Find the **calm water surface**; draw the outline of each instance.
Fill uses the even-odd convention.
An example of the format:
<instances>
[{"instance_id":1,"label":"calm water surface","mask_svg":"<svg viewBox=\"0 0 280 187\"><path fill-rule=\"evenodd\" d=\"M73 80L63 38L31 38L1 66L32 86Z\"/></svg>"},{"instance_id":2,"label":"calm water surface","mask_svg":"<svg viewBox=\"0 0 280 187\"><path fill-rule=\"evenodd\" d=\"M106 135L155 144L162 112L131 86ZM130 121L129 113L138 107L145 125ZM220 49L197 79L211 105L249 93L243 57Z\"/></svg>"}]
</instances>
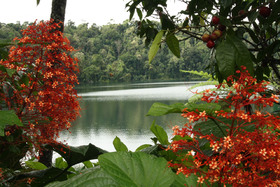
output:
<instances>
[{"instance_id":1,"label":"calm water surface","mask_svg":"<svg viewBox=\"0 0 280 187\"><path fill-rule=\"evenodd\" d=\"M180 116L180 114L170 114L165 116L157 117L146 116L147 113L151 106L155 102L161 102L167 104L172 104L178 102L186 102L189 97L193 95L188 89L197 82L162 82L158 83L142 83L130 84L104 85L83 88L78 90L79 94L82 98L80 103L82 109L80 118L73 123L73 127L70 129L71 133L65 132L61 134L60 139L65 141L70 145L76 146L91 143L99 147L108 151L114 151L113 142L114 138L117 136L124 142L131 151L135 151L136 148L143 144L153 144L150 138L154 136L149 130L153 120L167 131L170 136L172 135L171 127L175 125L181 126L185 123L185 119Z\"/></svg>"}]
</instances>

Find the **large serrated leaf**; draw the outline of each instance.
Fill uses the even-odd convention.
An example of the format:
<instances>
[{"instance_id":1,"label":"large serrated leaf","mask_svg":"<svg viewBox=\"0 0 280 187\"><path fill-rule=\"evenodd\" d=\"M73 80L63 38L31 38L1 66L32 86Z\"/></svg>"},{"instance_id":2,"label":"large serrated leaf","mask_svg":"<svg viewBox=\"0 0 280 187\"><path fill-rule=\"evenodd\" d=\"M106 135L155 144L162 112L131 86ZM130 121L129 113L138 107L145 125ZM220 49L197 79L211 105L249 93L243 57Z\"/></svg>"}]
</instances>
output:
<instances>
[{"instance_id":1,"label":"large serrated leaf","mask_svg":"<svg viewBox=\"0 0 280 187\"><path fill-rule=\"evenodd\" d=\"M171 186L172 187L178 187L182 186L183 187L183 186L194 187L198 186L197 179L198 181L198 176L197 176L193 174L191 174L191 175L187 177L181 173L176 176L175 180ZM205 183L203 184L198 185L201 187L205 187L209 186ZM215 186L215 184L214 184L210 186Z\"/></svg>"},{"instance_id":2,"label":"large serrated leaf","mask_svg":"<svg viewBox=\"0 0 280 187\"><path fill-rule=\"evenodd\" d=\"M141 186L158 187L158 186L163 187L169 187L173 183L175 176L171 169L167 167L167 162L164 158L160 158L141 152L129 153L131 152L116 152L112 153L109 153L99 156L99 161L101 168L105 170L120 186L127 187L137 187Z\"/></svg>"},{"instance_id":3,"label":"large serrated leaf","mask_svg":"<svg viewBox=\"0 0 280 187\"><path fill-rule=\"evenodd\" d=\"M236 59L235 50L233 46L232 47L232 43L227 40L223 40L216 48L216 58L217 62L218 70L221 74L222 78L225 79L229 76L234 74L235 70L235 66Z\"/></svg>"},{"instance_id":4,"label":"large serrated leaf","mask_svg":"<svg viewBox=\"0 0 280 187\"><path fill-rule=\"evenodd\" d=\"M177 103L170 105L165 104L161 103L156 103L158 102L154 103L153 104L147 114L147 116L160 116L165 115L171 113L181 113L182 111L185 107L183 103Z\"/></svg>"},{"instance_id":5,"label":"large serrated leaf","mask_svg":"<svg viewBox=\"0 0 280 187\"><path fill-rule=\"evenodd\" d=\"M168 136L164 129L160 126L155 124L155 120L152 124L152 125L150 129L157 138L159 142L163 145L168 145L170 144L168 140Z\"/></svg>"},{"instance_id":6,"label":"large serrated leaf","mask_svg":"<svg viewBox=\"0 0 280 187\"><path fill-rule=\"evenodd\" d=\"M91 168L87 170L86 171L86 172L75 176L65 181L61 182L55 182L48 185L46 186L49 187L66 187L64 186L78 187L118 187L119 185L112 177L103 170L99 168Z\"/></svg>"},{"instance_id":7,"label":"large serrated leaf","mask_svg":"<svg viewBox=\"0 0 280 187\"><path fill-rule=\"evenodd\" d=\"M171 51L176 57L180 58L180 52L179 41L174 34L168 34L166 38L166 42L168 46L168 47Z\"/></svg>"},{"instance_id":8,"label":"large serrated leaf","mask_svg":"<svg viewBox=\"0 0 280 187\"><path fill-rule=\"evenodd\" d=\"M159 49L161 40L163 36L164 32L162 29L160 32L158 32L151 46L148 54L149 62L151 62L157 53Z\"/></svg>"},{"instance_id":9,"label":"large serrated leaf","mask_svg":"<svg viewBox=\"0 0 280 187\"><path fill-rule=\"evenodd\" d=\"M227 36L227 41L229 41L232 45L234 49L235 59L236 65L240 68L241 66L245 66L252 77L254 74L254 67L253 62L251 58L251 55L248 49L244 43L243 44L242 40L237 37L232 33Z\"/></svg>"},{"instance_id":10,"label":"large serrated leaf","mask_svg":"<svg viewBox=\"0 0 280 187\"><path fill-rule=\"evenodd\" d=\"M7 125L12 125L23 126L22 122L20 120L13 110L0 110L0 136L4 136L4 130Z\"/></svg>"}]
</instances>

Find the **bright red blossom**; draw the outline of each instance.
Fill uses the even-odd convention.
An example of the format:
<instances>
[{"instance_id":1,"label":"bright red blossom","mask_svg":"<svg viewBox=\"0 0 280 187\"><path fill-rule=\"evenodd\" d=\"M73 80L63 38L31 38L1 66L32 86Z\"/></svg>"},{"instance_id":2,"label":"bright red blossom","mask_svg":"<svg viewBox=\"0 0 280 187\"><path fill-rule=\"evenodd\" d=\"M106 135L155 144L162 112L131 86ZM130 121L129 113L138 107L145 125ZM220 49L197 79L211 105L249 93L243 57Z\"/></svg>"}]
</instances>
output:
<instances>
[{"instance_id":1,"label":"bright red blossom","mask_svg":"<svg viewBox=\"0 0 280 187\"><path fill-rule=\"evenodd\" d=\"M221 184L231 184L234 186L280 186L280 142L279 140L280 118L269 113L261 110L264 106L271 106L280 99L275 95L268 96L263 93L267 90L268 82L263 81L259 83L242 68L244 70L236 72L240 75L236 81L233 81L235 77L231 76L227 79L233 83L232 90L223 98L219 97L218 93L207 91L203 93L202 101L210 102L223 101L227 103L230 109L217 111L215 112L216 116L204 112L184 110L182 116L189 120L181 130L179 127L174 128L174 135L179 135L182 137L193 136L193 141L185 140L185 139L173 141L169 149L182 156L181 150L188 150L193 153L185 155L181 162L170 162L170 166L176 168L178 173L182 173L187 176L194 172L198 177L198 183L202 183L206 180L212 183L217 182ZM215 120L218 125L225 127L224 136L218 136L211 133L204 133L198 129L194 128L193 122L207 121L208 119ZM211 153L201 150L200 145L201 141L209 142ZM258 108L253 112L252 105ZM225 86L219 85L218 89Z\"/></svg>"},{"instance_id":2,"label":"bright red blossom","mask_svg":"<svg viewBox=\"0 0 280 187\"><path fill-rule=\"evenodd\" d=\"M69 128L70 122L76 119L79 114L80 107L77 99L78 97L76 92L73 88L78 82L76 74L78 71L77 59L71 57L71 53L74 49L70 45L69 40L63 36L61 32L57 30L60 25L47 20L46 22L35 23L22 31L22 38L14 38L16 45L10 48L9 55L9 59L5 61L1 61L0 64L14 71L11 76L7 73L1 72L1 77L0 84L2 90L0 97L6 103L8 108L14 110L24 124L24 136L27 141L38 145L53 142L58 137L58 133L63 130ZM13 90L13 93L5 92L5 90ZM11 84L6 84L8 82Z\"/></svg>"}]
</instances>

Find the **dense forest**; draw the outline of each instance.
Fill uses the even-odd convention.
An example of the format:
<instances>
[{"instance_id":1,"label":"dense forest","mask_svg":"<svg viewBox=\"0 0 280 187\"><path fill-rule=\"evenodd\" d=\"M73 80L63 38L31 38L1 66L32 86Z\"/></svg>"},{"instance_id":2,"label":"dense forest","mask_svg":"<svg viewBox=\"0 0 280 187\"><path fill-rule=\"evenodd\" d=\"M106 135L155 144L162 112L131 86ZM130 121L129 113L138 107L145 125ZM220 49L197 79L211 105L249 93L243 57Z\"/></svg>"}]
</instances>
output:
<instances>
[{"instance_id":1,"label":"dense forest","mask_svg":"<svg viewBox=\"0 0 280 187\"><path fill-rule=\"evenodd\" d=\"M181 51L181 58L175 57L168 49L166 44L162 44L161 49L150 64L148 60L148 56L149 46L145 46L145 40L136 35L137 31L137 23L125 21L121 24L110 24L102 26L83 24L76 26L74 22L68 21L65 26L64 31L65 36L70 40L72 46L77 50L73 53L79 60L80 71L78 78L81 83L92 83L110 81L141 81L157 79L160 80L191 80L194 76L179 71L182 70L191 70L204 71L208 64L209 50L201 41L197 41L193 38L184 41L180 43ZM19 37L22 29L33 23L21 23L0 24L0 41L10 41L15 37Z\"/></svg>"}]
</instances>

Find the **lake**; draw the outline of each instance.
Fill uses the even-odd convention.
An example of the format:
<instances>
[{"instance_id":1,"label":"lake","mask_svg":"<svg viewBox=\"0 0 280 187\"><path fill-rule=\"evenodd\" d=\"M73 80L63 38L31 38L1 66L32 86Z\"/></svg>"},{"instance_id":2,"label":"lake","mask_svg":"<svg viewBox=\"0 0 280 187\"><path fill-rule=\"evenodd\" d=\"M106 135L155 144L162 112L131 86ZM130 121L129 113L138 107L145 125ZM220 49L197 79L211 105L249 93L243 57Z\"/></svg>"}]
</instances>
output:
<instances>
[{"instance_id":1,"label":"lake","mask_svg":"<svg viewBox=\"0 0 280 187\"><path fill-rule=\"evenodd\" d=\"M91 86L77 89L79 94L82 98L80 102L81 108L81 117L74 122L70 130L71 134L68 132L62 132L60 136L60 140L64 140L70 145L74 146L85 145L91 143L107 151L115 151L113 144L113 140L117 136L126 144L129 150L133 151L142 144L154 144L150 138L155 136L149 130L152 123L154 121L165 129L170 137L172 136L171 127L177 125L181 126L185 124L186 120L178 114L173 114L157 117L145 116L154 102L161 102L167 104L172 104L177 102L181 102L185 103L189 97L190 97L194 94L187 89L199 82L156 82L154 83L133 83Z\"/></svg>"}]
</instances>

